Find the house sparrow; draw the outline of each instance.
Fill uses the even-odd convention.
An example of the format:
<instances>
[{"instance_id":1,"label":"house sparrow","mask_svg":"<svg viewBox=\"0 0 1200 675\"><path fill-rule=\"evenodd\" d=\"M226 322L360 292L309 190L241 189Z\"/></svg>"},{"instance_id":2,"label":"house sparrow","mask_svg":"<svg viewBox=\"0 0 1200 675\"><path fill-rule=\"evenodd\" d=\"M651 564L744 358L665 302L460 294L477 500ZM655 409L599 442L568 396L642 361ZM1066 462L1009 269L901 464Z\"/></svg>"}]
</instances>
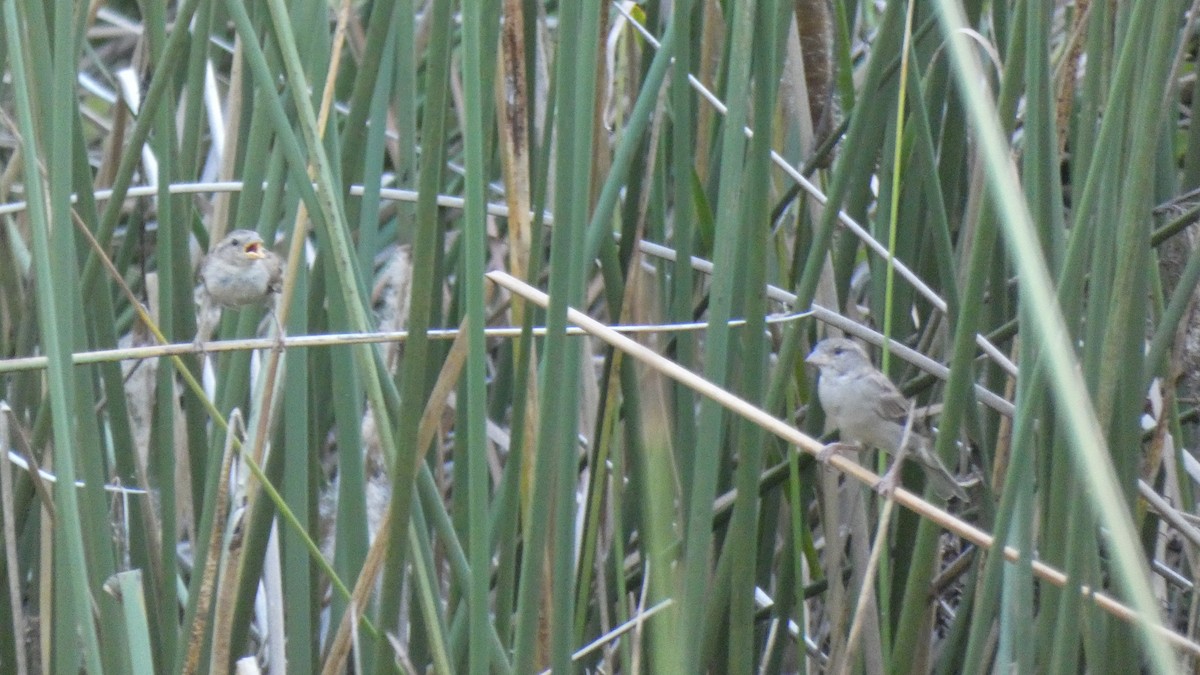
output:
<instances>
[{"instance_id":1,"label":"house sparrow","mask_svg":"<svg viewBox=\"0 0 1200 675\"><path fill-rule=\"evenodd\" d=\"M235 230L222 239L202 261L199 270L200 283L195 290L195 298L199 307L196 343L201 344L209 339L219 320L221 307L240 308L255 304L266 304L273 313L275 300L282 287L282 263L280 258L266 247L262 239L256 232L248 230Z\"/></svg>"},{"instance_id":2,"label":"house sparrow","mask_svg":"<svg viewBox=\"0 0 1200 675\"><path fill-rule=\"evenodd\" d=\"M910 404L885 374L874 368L865 350L855 342L842 338L828 338L818 343L805 361L820 368L818 395L829 424L839 430L842 441L865 447L872 446L900 456L879 485L882 490L889 491L895 486L896 472L906 451L913 451L938 494L944 498L952 496L965 500L967 495L963 488L972 483L961 483L934 452L928 439L905 427L911 412ZM840 449L838 444L830 444L817 456L823 462Z\"/></svg>"}]
</instances>

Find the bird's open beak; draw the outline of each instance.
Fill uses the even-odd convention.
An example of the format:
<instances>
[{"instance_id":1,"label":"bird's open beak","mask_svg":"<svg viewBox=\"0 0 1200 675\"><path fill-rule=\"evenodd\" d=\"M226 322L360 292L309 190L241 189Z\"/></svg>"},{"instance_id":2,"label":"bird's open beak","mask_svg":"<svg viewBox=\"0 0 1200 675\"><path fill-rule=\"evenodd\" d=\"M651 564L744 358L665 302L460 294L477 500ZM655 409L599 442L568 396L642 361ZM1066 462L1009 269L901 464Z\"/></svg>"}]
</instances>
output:
<instances>
[{"instance_id":1,"label":"bird's open beak","mask_svg":"<svg viewBox=\"0 0 1200 675\"><path fill-rule=\"evenodd\" d=\"M262 242L250 242L244 246L244 252L247 257L254 259L262 259L266 257L266 253L262 249Z\"/></svg>"}]
</instances>

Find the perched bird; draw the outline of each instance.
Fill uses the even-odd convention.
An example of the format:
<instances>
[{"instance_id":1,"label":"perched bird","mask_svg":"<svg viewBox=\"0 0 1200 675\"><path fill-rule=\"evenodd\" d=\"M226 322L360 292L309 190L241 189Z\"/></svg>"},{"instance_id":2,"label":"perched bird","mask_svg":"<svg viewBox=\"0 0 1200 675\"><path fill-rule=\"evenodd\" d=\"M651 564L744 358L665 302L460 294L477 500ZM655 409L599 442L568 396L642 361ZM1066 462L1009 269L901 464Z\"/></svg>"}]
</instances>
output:
<instances>
[{"instance_id":1,"label":"perched bird","mask_svg":"<svg viewBox=\"0 0 1200 675\"><path fill-rule=\"evenodd\" d=\"M865 350L855 342L842 338L828 338L818 343L805 361L820 368L818 395L829 424L839 430L842 442L878 448L899 457L879 486L886 491L894 488L897 470L905 453L911 450L925 470L926 475L939 495L946 499L952 496L965 500L967 496L963 488L971 483L961 483L933 451L928 439L906 428L911 411L910 403L884 374L875 368ZM823 461L839 449L839 444L830 444L817 456Z\"/></svg>"},{"instance_id":2,"label":"perched bird","mask_svg":"<svg viewBox=\"0 0 1200 675\"><path fill-rule=\"evenodd\" d=\"M222 239L201 262L199 270L200 283L195 290L195 300L199 306L196 344L201 344L209 340L219 320L221 308L240 308L256 304L265 304L272 313L275 300L282 287L282 263L280 258L268 248L256 232L248 230L235 230Z\"/></svg>"}]
</instances>

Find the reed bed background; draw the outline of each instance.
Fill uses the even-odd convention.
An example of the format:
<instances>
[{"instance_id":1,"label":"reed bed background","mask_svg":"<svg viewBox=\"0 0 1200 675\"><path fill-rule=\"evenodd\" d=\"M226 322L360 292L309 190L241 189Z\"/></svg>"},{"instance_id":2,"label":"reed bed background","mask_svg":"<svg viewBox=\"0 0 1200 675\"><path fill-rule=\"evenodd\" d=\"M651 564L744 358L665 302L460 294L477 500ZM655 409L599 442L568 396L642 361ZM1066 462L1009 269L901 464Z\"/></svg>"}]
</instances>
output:
<instances>
[{"instance_id":1,"label":"reed bed background","mask_svg":"<svg viewBox=\"0 0 1200 675\"><path fill-rule=\"evenodd\" d=\"M0 439L11 460L0 463L4 553L0 558L0 670L7 672L422 672L786 673L805 672L1185 672L1197 667L1197 437L1200 339L1195 313L1200 127L1194 128L1198 7L1181 1L665 0L637 3L469 0L0 3L1 36ZM827 437L805 353L822 335L858 335L937 427L937 452L961 473L979 477L967 500L940 501L914 468L891 500L870 489L885 465L872 454L813 461ZM289 262L274 321L255 309L225 312L216 342L196 351L195 265L209 244L236 227L258 230Z\"/></svg>"}]
</instances>

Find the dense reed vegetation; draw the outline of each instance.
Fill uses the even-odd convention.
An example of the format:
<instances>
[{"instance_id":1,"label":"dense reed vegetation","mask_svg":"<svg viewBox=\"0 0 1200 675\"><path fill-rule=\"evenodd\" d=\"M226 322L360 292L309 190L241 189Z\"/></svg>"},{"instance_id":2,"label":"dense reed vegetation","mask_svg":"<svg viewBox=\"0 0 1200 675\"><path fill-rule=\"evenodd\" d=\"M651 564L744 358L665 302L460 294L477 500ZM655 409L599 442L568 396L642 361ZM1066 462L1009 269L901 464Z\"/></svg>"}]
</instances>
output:
<instances>
[{"instance_id":1,"label":"dense reed vegetation","mask_svg":"<svg viewBox=\"0 0 1200 675\"><path fill-rule=\"evenodd\" d=\"M1200 150L1196 89L1197 7L1180 1L652 0L644 3L506 0L0 2L0 216L0 440L12 461L0 462L0 672L224 672L495 673L1188 672L1197 666L1197 511L1200 330L1196 315ZM857 337L915 405L913 417L969 492L946 503L912 465L890 499L872 490L888 459L872 452L813 459L829 440L806 355L820 337ZM281 292L268 308L225 309L213 341L197 344L196 270L209 246L237 228L255 230L286 261Z\"/></svg>"}]
</instances>

